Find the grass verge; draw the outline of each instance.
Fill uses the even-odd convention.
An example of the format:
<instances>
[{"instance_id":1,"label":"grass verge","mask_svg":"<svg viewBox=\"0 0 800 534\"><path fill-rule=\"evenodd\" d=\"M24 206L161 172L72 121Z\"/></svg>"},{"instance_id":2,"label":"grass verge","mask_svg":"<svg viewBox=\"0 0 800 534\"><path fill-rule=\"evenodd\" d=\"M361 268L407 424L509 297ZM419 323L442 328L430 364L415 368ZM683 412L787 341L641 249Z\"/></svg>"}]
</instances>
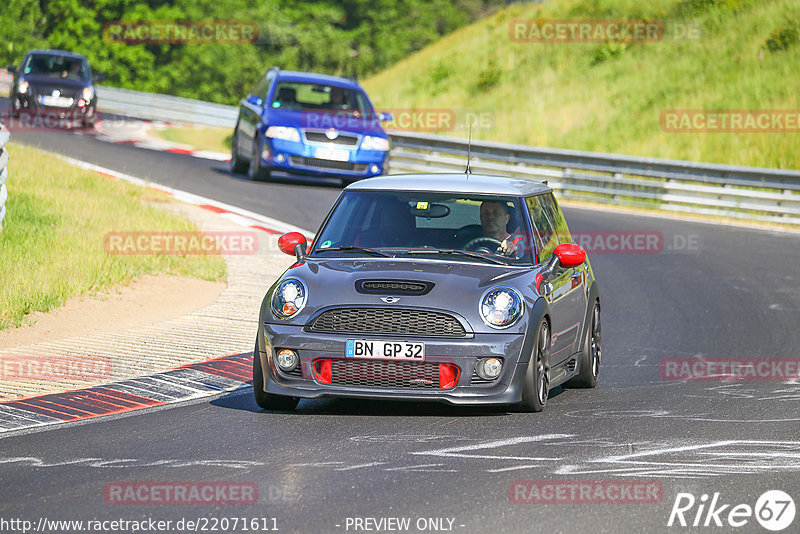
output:
<instances>
[{"instance_id":1,"label":"grass verge","mask_svg":"<svg viewBox=\"0 0 800 534\"><path fill-rule=\"evenodd\" d=\"M783 110L798 113L797 87L800 83L800 4L795 0L552 0L539 4L520 2L443 38L392 67L362 82L378 109L452 110L457 122L466 116L472 117L474 138L530 145L753 166L800 169L800 134L797 129L774 133L671 132L661 126L662 113L671 110ZM510 30L515 21L550 20L657 20L665 24L664 38L654 42L522 42L512 39ZM467 128L463 126L438 133L467 137Z\"/></svg>"},{"instance_id":2,"label":"grass verge","mask_svg":"<svg viewBox=\"0 0 800 534\"><path fill-rule=\"evenodd\" d=\"M230 152L232 140L232 128L200 127L182 126L180 127L171 127L164 129L153 129L152 132L167 141L184 144L188 145L198 150L203 150L215 152L226 153Z\"/></svg>"},{"instance_id":3,"label":"grass verge","mask_svg":"<svg viewBox=\"0 0 800 534\"><path fill-rule=\"evenodd\" d=\"M219 256L185 255L110 255L104 249L105 235L110 231L197 231L195 225L186 219L160 208L159 204L173 202L164 194L77 168L32 148L12 143L10 147L7 212L0 238L0 330L21 325L26 314L36 311L46 312L58 307L71 297L106 290L118 284L124 284L143 274L164 273L216 281L225 279L226 268L224 260Z\"/></svg>"}]
</instances>

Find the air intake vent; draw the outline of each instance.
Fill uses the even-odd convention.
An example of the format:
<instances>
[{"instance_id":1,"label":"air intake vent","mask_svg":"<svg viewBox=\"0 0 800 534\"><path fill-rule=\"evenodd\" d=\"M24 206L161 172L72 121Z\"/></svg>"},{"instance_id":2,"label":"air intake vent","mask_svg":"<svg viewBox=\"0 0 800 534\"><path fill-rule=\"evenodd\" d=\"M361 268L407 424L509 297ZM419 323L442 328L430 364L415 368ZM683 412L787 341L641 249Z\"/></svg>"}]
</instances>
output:
<instances>
[{"instance_id":1,"label":"air intake vent","mask_svg":"<svg viewBox=\"0 0 800 534\"><path fill-rule=\"evenodd\" d=\"M424 295L430 292L435 284L430 282L407 280L358 280L356 283L356 290L361 293L371 294L394 295Z\"/></svg>"},{"instance_id":2,"label":"air intake vent","mask_svg":"<svg viewBox=\"0 0 800 534\"><path fill-rule=\"evenodd\" d=\"M568 361L566 365L568 372L573 372L575 369L577 365L577 361L573 358Z\"/></svg>"}]
</instances>

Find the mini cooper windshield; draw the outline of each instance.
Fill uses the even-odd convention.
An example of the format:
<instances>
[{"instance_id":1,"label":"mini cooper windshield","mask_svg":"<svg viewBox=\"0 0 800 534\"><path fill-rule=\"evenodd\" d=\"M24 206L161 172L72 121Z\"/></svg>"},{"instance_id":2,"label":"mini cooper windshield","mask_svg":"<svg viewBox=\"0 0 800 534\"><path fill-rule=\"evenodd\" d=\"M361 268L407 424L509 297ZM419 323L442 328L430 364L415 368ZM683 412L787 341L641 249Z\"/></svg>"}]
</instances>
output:
<instances>
[{"instance_id":1,"label":"mini cooper windshield","mask_svg":"<svg viewBox=\"0 0 800 534\"><path fill-rule=\"evenodd\" d=\"M531 240L522 203L515 197L476 195L457 193L350 191L344 193L318 237L311 253L314 257L384 256L399 257L403 256L496 264L532 265Z\"/></svg>"}]
</instances>

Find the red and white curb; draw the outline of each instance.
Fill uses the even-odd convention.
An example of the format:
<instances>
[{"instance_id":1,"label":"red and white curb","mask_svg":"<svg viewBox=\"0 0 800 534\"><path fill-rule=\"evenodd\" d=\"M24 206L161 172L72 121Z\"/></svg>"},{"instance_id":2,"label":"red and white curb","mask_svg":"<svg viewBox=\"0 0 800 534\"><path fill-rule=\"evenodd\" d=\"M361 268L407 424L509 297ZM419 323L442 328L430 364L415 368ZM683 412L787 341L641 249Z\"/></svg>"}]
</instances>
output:
<instances>
[{"instance_id":1,"label":"red and white curb","mask_svg":"<svg viewBox=\"0 0 800 534\"><path fill-rule=\"evenodd\" d=\"M148 376L135 378L68 392L44 395L0 404L0 433L95 418L108 415L119 414L216 395L223 392L229 392L248 387L252 382L252 353L227 356L189 365Z\"/></svg>"},{"instance_id":2,"label":"red and white curb","mask_svg":"<svg viewBox=\"0 0 800 534\"><path fill-rule=\"evenodd\" d=\"M230 153L223 153L211 151L199 150L182 146L177 146L166 141L162 141L155 139L137 137L120 131L112 133L113 129L105 131L103 128L102 120L97 125L95 130L83 131L77 133L108 143L129 145L144 149L186 155L202 159L217 161L230 161ZM171 123L155 123L152 121L137 121L135 123L147 127L153 124L171 126Z\"/></svg>"},{"instance_id":3,"label":"red and white curb","mask_svg":"<svg viewBox=\"0 0 800 534\"><path fill-rule=\"evenodd\" d=\"M0 434L8 432L123 413L215 395L248 387L252 382L252 353L225 356L142 377L134 378L88 388L0 403ZM204 197L158 184L79 160L48 152L52 156L84 169L162 192L178 200L213 212L239 225L268 233L274 236L293 231L301 232L311 240L313 233L286 223Z\"/></svg>"}]
</instances>

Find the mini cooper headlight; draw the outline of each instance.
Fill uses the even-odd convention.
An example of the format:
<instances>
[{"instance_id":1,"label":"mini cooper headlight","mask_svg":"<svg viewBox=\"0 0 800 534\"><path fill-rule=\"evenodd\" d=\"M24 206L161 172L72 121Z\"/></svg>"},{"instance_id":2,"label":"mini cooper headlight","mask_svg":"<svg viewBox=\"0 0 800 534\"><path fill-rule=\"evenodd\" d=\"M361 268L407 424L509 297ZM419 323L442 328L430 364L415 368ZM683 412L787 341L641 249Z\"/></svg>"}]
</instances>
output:
<instances>
[{"instance_id":1,"label":"mini cooper headlight","mask_svg":"<svg viewBox=\"0 0 800 534\"><path fill-rule=\"evenodd\" d=\"M523 310L523 305L521 296L514 290L508 287L495 287L486 292L481 300L480 309L480 313L482 318L486 324L494 328L507 328L513 324L522 316Z\"/></svg>"},{"instance_id":2,"label":"mini cooper headlight","mask_svg":"<svg viewBox=\"0 0 800 534\"><path fill-rule=\"evenodd\" d=\"M389 140L381 137L371 136L365 136L363 140L360 148L364 150L368 150L389 151Z\"/></svg>"},{"instance_id":3,"label":"mini cooper headlight","mask_svg":"<svg viewBox=\"0 0 800 534\"><path fill-rule=\"evenodd\" d=\"M27 94L29 87L29 83L21 77L18 79L17 92L20 94Z\"/></svg>"},{"instance_id":4,"label":"mini cooper headlight","mask_svg":"<svg viewBox=\"0 0 800 534\"><path fill-rule=\"evenodd\" d=\"M92 87L84 87L82 91L82 98L87 102L91 101L94 95L94 91Z\"/></svg>"},{"instance_id":5,"label":"mini cooper headlight","mask_svg":"<svg viewBox=\"0 0 800 534\"><path fill-rule=\"evenodd\" d=\"M284 319L290 318L300 312L305 305L307 298L307 291L303 283L296 279L288 279L281 282L274 291L271 303L273 313L278 317Z\"/></svg>"}]
</instances>

